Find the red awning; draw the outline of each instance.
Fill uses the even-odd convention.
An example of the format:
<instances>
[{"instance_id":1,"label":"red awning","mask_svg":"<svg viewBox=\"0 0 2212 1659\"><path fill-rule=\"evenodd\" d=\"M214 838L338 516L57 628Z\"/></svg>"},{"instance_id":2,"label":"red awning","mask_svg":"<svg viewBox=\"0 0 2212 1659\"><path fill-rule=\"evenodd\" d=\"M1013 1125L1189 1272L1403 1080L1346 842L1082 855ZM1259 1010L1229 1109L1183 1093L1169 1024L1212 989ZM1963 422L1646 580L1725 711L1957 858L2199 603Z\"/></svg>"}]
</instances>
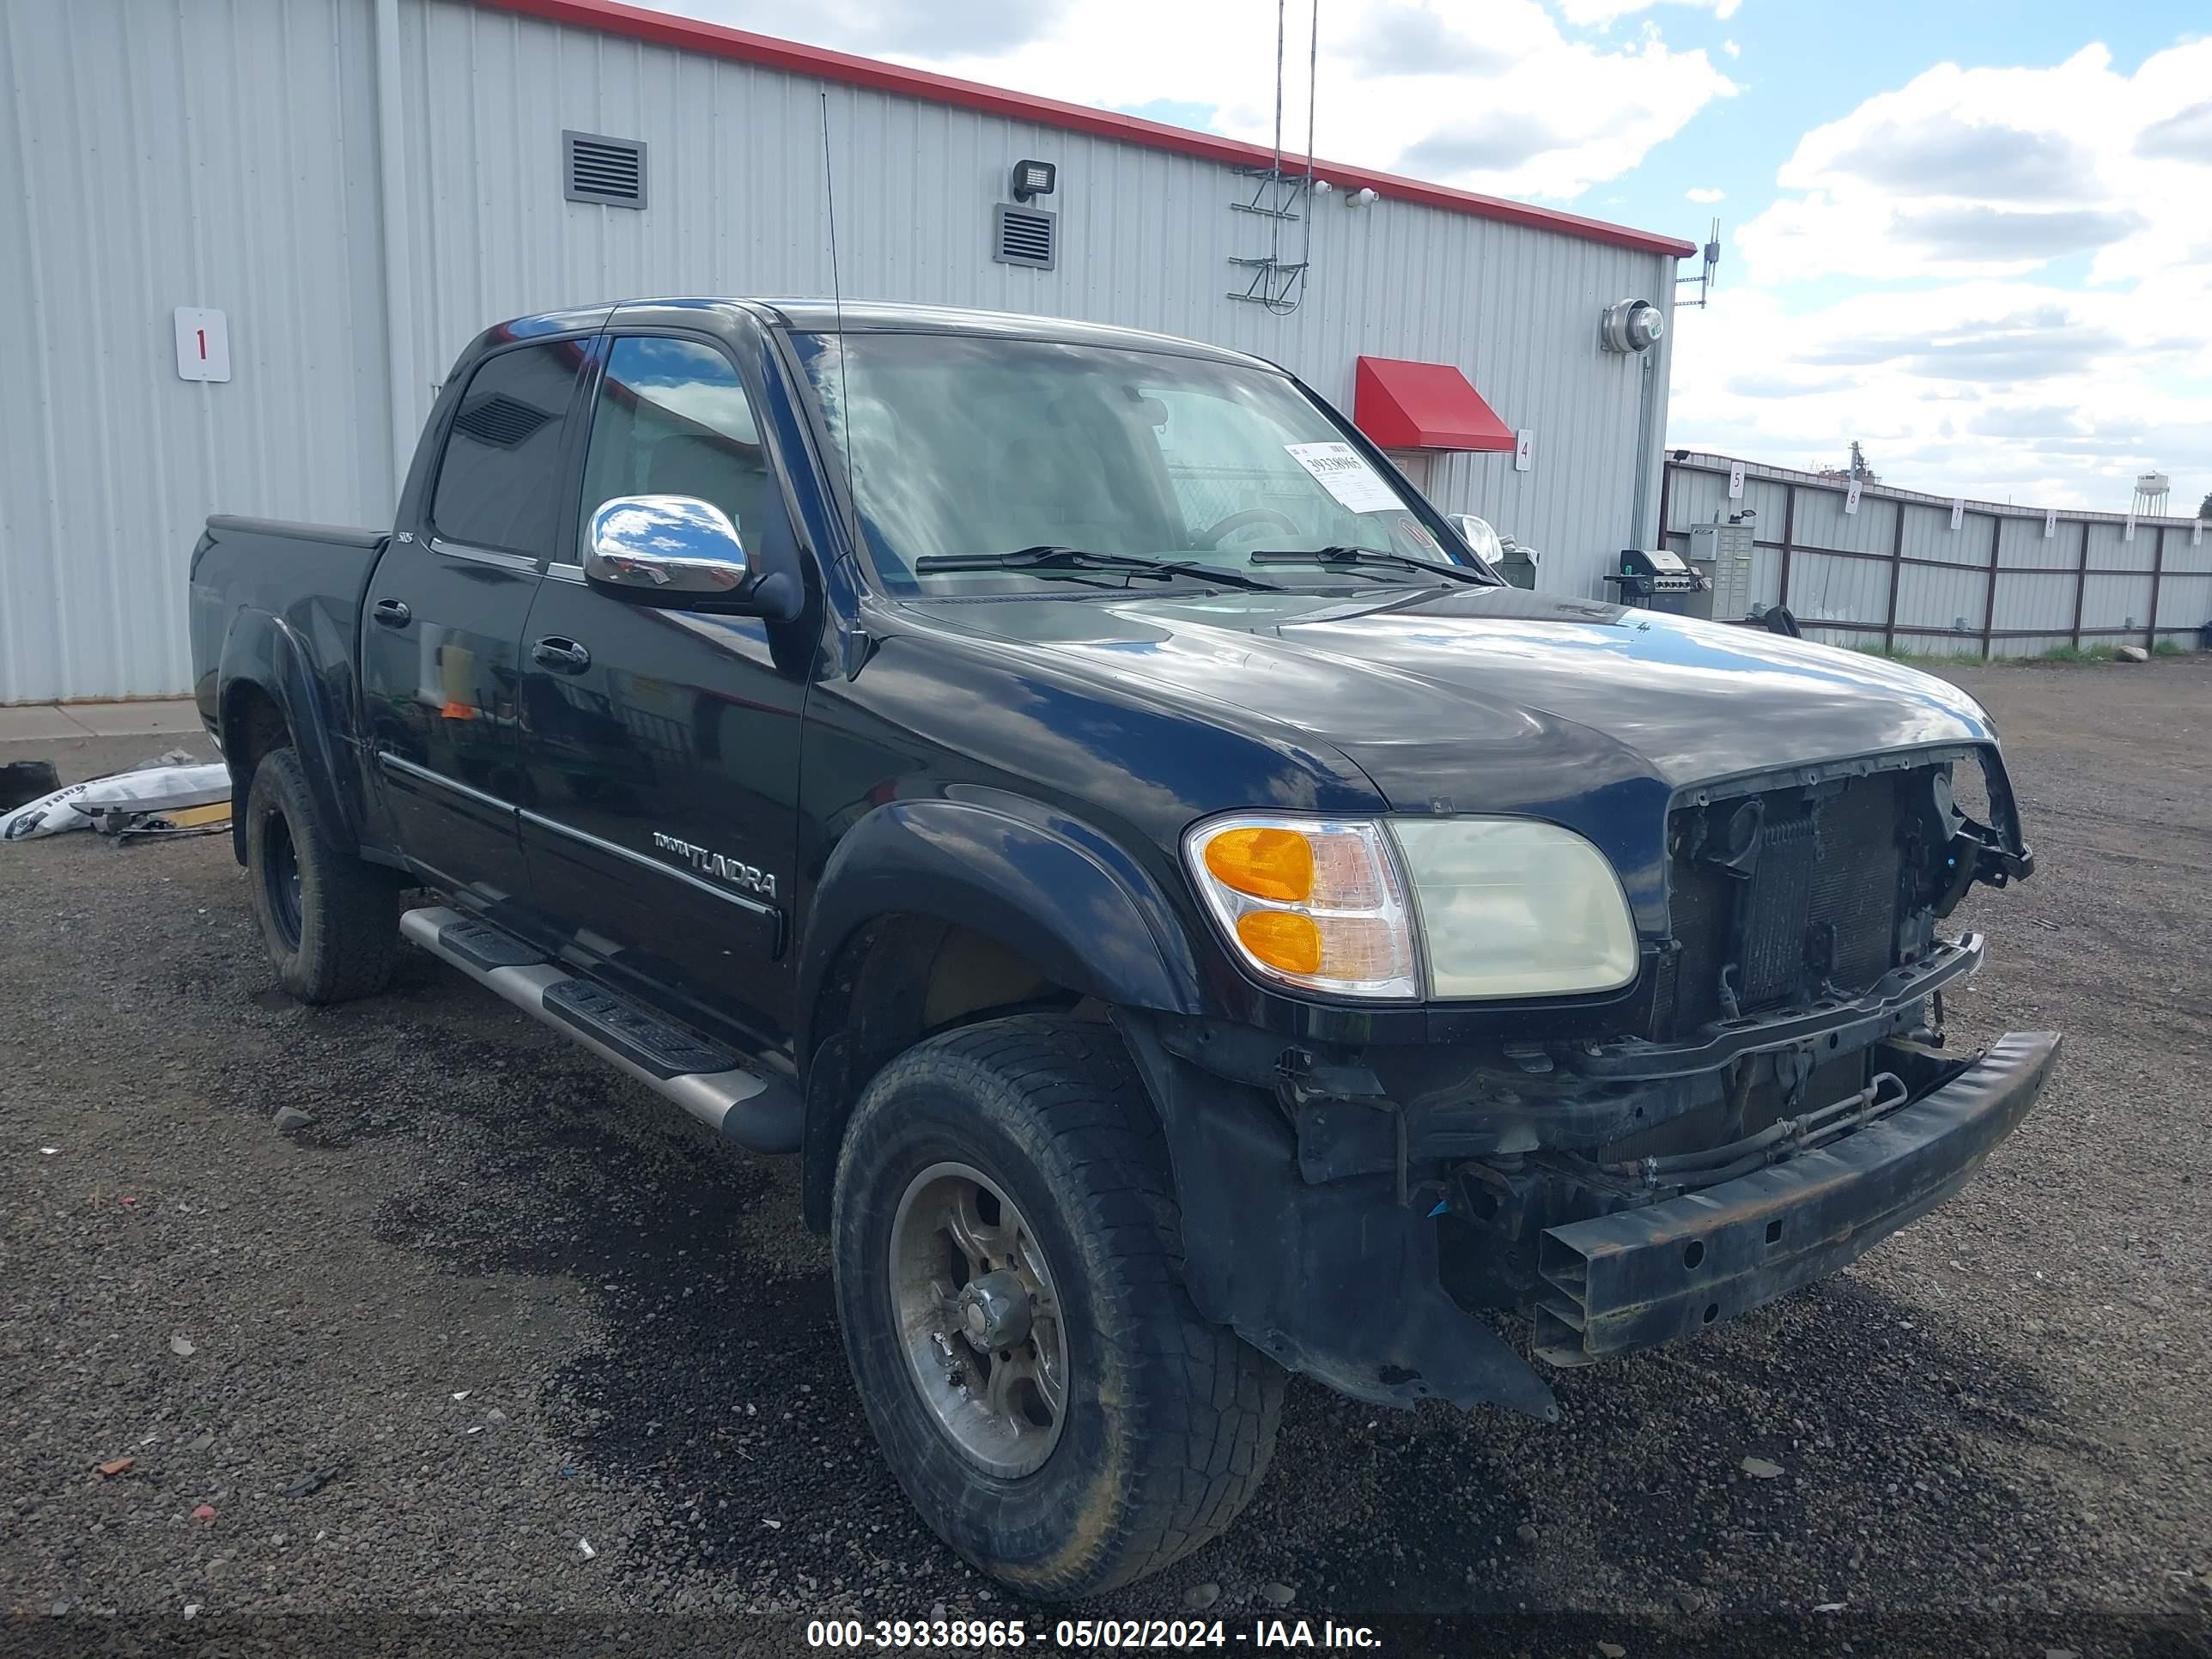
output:
<instances>
[{"instance_id":1,"label":"red awning","mask_svg":"<svg viewBox=\"0 0 2212 1659\"><path fill-rule=\"evenodd\" d=\"M1360 356L1356 362L1354 423L1370 438L1384 449L1510 452L1515 448L1515 436L1456 367L1446 364Z\"/></svg>"}]
</instances>

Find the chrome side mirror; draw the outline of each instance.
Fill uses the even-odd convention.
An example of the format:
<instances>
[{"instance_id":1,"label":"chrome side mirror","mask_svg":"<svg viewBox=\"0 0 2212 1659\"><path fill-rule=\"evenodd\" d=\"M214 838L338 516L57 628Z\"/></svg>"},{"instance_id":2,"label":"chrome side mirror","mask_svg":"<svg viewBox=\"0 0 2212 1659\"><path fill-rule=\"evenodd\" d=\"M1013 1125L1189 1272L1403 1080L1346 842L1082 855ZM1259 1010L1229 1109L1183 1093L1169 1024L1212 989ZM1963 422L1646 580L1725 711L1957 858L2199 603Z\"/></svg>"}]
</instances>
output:
<instances>
[{"instance_id":1,"label":"chrome side mirror","mask_svg":"<svg viewBox=\"0 0 2212 1659\"><path fill-rule=\"evenodd\" d=\"M1486 520L1476 515L1459 514L1448 515L1450 522L1473 551L1486 563L1494 564L1502 555L1501 539Z\"/></svg>"},{"instance_id":2,"label":"chrome side mirror","mask_svg":"<svg viewBox=\"0 0 2212 1659\"><path fill-rule=\"evenodd\" d=\"M701 499L672 495L613 497L592 514L582 568L588 580L665 604L679 605L687 600L738 598L750 575L748 557L736 526L720 508Z\"/></svg>"}]
</instances>

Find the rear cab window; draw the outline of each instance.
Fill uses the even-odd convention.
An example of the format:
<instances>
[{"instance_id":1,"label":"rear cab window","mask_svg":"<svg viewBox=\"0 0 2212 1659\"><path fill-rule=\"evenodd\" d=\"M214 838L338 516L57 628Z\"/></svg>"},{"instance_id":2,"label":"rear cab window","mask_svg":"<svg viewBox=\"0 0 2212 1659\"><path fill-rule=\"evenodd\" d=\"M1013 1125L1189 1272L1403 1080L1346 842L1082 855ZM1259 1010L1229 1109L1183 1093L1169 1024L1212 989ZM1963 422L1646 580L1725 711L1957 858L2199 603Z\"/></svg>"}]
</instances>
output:
<instances>
[{"instance_id":1,"label":"rear cab window","mask_svg":"<svg viewBox=\"0 0 2212 1659\"><path fill-rule=\"evenodd\" d=\"M430 518L434 534L449 542L540 559L552 558L564 491L562 459L574 381L590 342L574 338L535 343L496 352L476 367L449 426L433 493Z\"/></svg>"}]
</instances>

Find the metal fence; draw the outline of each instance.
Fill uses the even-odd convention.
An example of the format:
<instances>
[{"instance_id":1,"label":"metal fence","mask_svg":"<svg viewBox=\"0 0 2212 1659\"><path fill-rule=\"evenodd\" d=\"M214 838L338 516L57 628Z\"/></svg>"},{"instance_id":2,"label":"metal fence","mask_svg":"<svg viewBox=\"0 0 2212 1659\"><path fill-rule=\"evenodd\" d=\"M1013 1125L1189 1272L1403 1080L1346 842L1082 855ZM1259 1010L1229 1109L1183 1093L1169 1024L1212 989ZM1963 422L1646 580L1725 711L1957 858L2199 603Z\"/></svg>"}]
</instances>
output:
<instances>
[{"instance_id":1,"label":"metal fence","mask_svg":"<svg viewBox=\"0 0 2212 1659\"><path fill-rule=\"evenodd\" d=\"M1753 604L1787 606L1811 639L1938 654L2029 657L2068 646L2173 643L2193 648L2212 613L2212 526L2186 519L2152 519L1956 500L1867 483L1854 495L1847 481L1677 449L1666 460L1661 500L1662 546L1686 553L1691 526L1743 514L1753 526Z\"/></svg>"}]
</instances>

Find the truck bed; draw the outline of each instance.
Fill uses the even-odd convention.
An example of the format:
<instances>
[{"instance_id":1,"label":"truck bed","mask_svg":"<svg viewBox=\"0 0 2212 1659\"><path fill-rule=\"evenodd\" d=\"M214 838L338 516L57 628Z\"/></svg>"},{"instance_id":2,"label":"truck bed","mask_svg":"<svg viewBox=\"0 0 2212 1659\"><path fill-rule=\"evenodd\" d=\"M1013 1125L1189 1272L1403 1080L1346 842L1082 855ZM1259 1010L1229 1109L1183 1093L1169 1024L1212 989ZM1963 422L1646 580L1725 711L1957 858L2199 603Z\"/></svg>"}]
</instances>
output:
<instances>
[{"instance_id":1,"label":"truck bed","mask_svg":"<svg viewBox=\"0 0 2212 1659\"><path fill-rule=\"evenodd\" d=\"M190 580L190 618L197 702L211 730L218 724L217 688L226 653L267 651L270 632L303 641L305 659L323 672L301 675L300 684L316 683L320 696L336 699L333 713L343 730L351 694L363 593L390 534L386 530L219 515L210 518L192 555Z\"/></svg>"},{"instance_id":2,"label":"truck bed","mask_svg":"<svg viewBox=\"0 0 2212 1659\"><path fill-rule=\"evenodd\" d=\"M210 539L253 536L295 542L309 542L374 550L389 532L380 528L346 526L224 514L217 514L206 520L206 528Z\"/></svg>"}]
</instances>

